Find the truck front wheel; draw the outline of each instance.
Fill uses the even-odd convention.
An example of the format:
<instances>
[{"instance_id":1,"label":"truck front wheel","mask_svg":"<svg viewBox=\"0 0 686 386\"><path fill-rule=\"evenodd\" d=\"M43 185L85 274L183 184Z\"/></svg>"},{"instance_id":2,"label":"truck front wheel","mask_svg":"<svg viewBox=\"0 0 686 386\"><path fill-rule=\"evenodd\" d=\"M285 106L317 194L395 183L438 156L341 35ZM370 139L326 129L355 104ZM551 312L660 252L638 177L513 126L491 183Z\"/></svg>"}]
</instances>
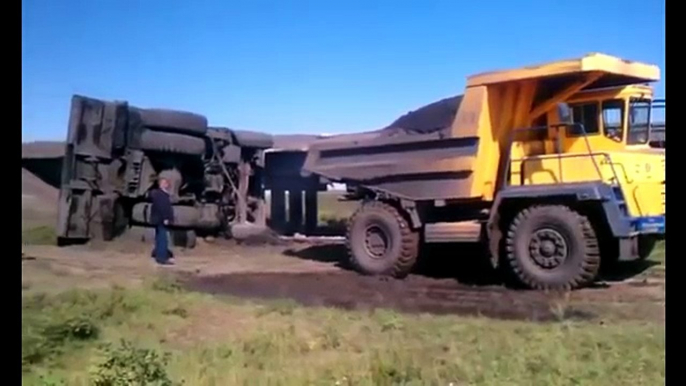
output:
<instances>
[{"instance_id":1,"label":"truck front wheel","mask_svg":"<svg viewBox=\"0 0 686 386\"><path fill-rule=\"evenodd\" d=\"M347 244L351 264L361 273L369 275L383 275L401 278L410 273L417 260L419 248L419 234L411 229L409 224L397 209L390 205L381 202L373 201L363 205L351 218L348 225Z\"/></svg>"},{"instance_id":2,"label":"truck front wheel","mask_svg":"<svg viewBox=\"0 0 686 386\"><path fill-rule=\"evenodd\" d=\"M595 232L589 220L585 217L565 206L554 205L529 207L523 210L514 218L507 232L506 244L507 260L513 272L521 283L533 289L575 289L588 284L596 278L600 264L600 252Z\"/></svg>"}]
</instances>

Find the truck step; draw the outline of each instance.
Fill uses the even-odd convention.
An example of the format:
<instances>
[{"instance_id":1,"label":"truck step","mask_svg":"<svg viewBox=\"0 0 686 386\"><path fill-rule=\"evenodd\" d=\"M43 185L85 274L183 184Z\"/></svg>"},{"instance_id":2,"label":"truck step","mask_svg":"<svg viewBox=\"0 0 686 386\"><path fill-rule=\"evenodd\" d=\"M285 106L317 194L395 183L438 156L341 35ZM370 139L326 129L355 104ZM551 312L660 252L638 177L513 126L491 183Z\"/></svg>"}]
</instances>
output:
<instances>
[{"instance_id":1,"label":"truck step","mask_svg":"<svg viewBox=\"0 0 686 386\"><path fill-rule=\"evenodd\" d=\"M425 226L424 232L425 242L430 243L447 243L470 242L476 242L481 239L483 224L478 221L462 221L460 222L446 222L427 224Z\"/></svg>"},{"instance_id":2,"label":"truck step","mask_svg":"<svg viewBox=\"0 0 686 386\"><path fill-rule=\"evenodd\" d=\"M620 186L613 186L612 189L615 201L616 201L622 214L625 216L628 216L628 207L624 197L624 195Z\"/></svg>"}]
</instances>

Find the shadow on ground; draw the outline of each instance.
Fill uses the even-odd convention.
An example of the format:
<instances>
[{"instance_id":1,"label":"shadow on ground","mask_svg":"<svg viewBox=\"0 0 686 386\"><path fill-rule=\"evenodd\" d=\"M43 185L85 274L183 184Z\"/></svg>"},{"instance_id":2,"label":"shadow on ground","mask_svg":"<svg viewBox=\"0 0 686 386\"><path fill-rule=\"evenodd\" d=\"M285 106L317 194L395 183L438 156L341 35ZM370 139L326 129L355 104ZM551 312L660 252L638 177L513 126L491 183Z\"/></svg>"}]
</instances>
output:
<instances>
[{"instance_id":1,"label":"shadow on ground","mask_svg":"<svg viewBox=\"0 0 686 386\"><path fill-rule=\"evenodd\" d=\"M391 309L411 313L452 314L468 315L513 320L554 321L574 319L593 319L606 310L605 304L641 302L661 302L664 295L657 291L626 283L606 284L571 292L515 291L504 286L499 274L490 265L486 254L474 245L447 245L423 248L420 261L414 273L403 279L367 276L353 272L346 263L347 251L345 245L328 243L285 249L284 254L291 257L334 265L343 269L329 272L284 273L240 273L224 275L192 275L183 280L186 289L217 295L225 295L258 299L288 299L305 306L331 307L355 310ZM624 267L611 278L618 280L627 275L640 273L651 266L647 263ZM651 317L655 312L652 307L646 312L638 307L634 316L621 316L639 318ZM660 286L655 283L647 283L646 286Z\"/></svg>"},{"instance_id":2,"label":"shadow on ground","mask_svg":"<svg viewBox=\"0 0 686 386\"><path fill-rule=\"evenodd\" d=\"M346 232L347 220L343 219L328 219L319 223L316 229L310 230L306 232L308 236L320 237L322 236L327 237L344 236ZM291 236L298 232L300 230L293 227L285 226L281 229L274 225L270 219L267 219L267 225L272 229L276 228L279 229L279 234Z\"/></svg>"},{"instance_id":3,"label":"shadow on ground","mask_svg":"<svg viewBox=\"0 0 686 386\"><path fill-rule=\"evenodd\" d=\"M496 269L491 265L490 258L481 246L473 244L443 244L441 245L427 245L423 247L413 274L435 279L454 279L460 284L480 286L505 285L512 286L512 280L500 269ZM343 270L352 271L353 269L348 262L348 254L345 244L326 244L314 245L301 249L288 248L284 251L284 255L311 261L330 263ZM660 263L649 260L643 261L617 263L601 271L598 282L620 282L643 274ZM599 284L595 287L602 287L605 285Z\"/></svg>"},{"instance_id":4,"label":"shadow on ground","mask_svg":"<svg viewBox=\"0 0 686 386\"><path fill-rule=\"evenodd\" d=\"M492 268L487 256L480 250L477 245L459 245L425 246L422 250L418 262L412 274L434 279L453 279L462 284L471 285L498 285L502 283L499 272ZM307 260L333 264L337 267L349 271L353 270L348 261L348 253L344 244L322 244L300 249L285 249L284 255ZM459 256L454 256L455 251L459 251Z\"/></svg>"},{"instance_id":5,"label":"shadow on ground","mask_svg":"<svg viewBox=\"0 0 686 386\"><path fill-rule=\"evenodd\" d=\"M600 276L602 280L609 282L619 282L642 275L649 271L655 267L661 265L658 261L647 260L641 261L616 263L606 269L603 269Z\"/></svg>"}]
</instances>

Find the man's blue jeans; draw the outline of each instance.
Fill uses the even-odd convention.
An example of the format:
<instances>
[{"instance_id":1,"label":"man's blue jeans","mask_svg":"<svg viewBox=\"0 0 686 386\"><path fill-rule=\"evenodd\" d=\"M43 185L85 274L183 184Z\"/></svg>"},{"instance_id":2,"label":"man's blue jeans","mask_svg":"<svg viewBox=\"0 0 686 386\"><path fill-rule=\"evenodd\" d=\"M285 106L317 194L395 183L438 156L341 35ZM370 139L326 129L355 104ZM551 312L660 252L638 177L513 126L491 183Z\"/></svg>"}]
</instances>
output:
<instances>
[{"instance_id":1,"label":"man's blue jeans","mask_svg":"<svg viewBox=\"0 0 686 386\"><path fill-rule=\"evenodd\" d=\"M168 244L168 234L167 227L162 224L156 226L155 231L155 246L154 255L156 260L163 263L169 261Z\"/></svg>"}]
</instances>

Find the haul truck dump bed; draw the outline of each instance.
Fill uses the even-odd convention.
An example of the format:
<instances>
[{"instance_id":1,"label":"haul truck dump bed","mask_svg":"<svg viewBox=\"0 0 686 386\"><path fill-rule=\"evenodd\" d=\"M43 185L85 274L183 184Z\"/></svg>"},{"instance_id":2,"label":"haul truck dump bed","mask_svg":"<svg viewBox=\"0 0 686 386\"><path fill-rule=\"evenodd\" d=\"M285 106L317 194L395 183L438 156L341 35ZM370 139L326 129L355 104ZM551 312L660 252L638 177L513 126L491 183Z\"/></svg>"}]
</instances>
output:
<instances>
[{"instance_id":1,"label":"haul truck dump bed","mask_svg":"<svg viewBox=\"0 0 686 386\"><path fill-rule=\"evenodd\" d=\"M488 242L495 264L506 261L520 281L534 288L575 287L585 284L595 277L602 253L609 258L636 258L644 254L664 232L664 151L650 152L634 143L644 129L650 131L650 122L641 123L643 106L650 106L652 96L640 91L643 84L658 81L660 74L657 67L600 54L591 54L580 58L513 70L484 73L469 77L454 120L449 130L409 136L386 137L346 142L320 142L310 147L303 170L333 181L346 183L349 188L348 198L365 202L349 224L348 239L351 262L363 273L402 276L408 273L417 258L419 242ZM519 235L517 225L542 218L554 218L557 225ZM642 171L634 172L637 160L641 162ZM594 90L620 90L611 92L585 93Z\"/></svg>"},{"instance_id":2,"label":"haul truck dump bed","mask_svg":"<svg viewBox=\"0 0 686 386\"><path fill-rule=\"evenodd\" d=\"M577 59L515 70L478 74L468 78L466 89L454 122L448 133L422 134L404 137L376 138L368 141L340 142L327 143L323 141L310 147L304 170L336 181L358 183L404 198L418 200L479 198L492 199L495 188L496 164L513 128L528 127L575 93L585 89L612 87L659 80L659 69L645 64L628 62L600 54L594 54Z\"/></svg>"}]
</instances>

